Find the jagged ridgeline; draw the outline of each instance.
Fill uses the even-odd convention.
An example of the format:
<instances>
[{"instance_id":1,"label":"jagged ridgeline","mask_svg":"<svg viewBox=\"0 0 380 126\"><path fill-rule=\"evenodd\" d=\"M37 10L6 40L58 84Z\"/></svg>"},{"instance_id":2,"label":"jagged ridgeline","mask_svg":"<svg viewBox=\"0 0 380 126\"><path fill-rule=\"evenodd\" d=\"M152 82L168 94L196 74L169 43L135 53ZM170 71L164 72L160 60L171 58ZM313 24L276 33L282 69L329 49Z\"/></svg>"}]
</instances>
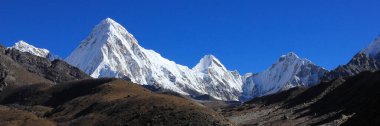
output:
<instances>
[{"instance_id":1,"label":"jagged ridgeline","mask_svg":"<svg viewBox=\"0 0 380 126\"><path fill-rule=\"evenodd\" d=\"M28 52L22 52L13 48L5 48L0 45L0 121L0 125L30 125L43 126L66 125L150 125L154 124L159 125L183 125L187 124L202 125L232 125L223 116L199 104L184 98L167 94L160 94L152 92L134 83L125 80L109 78L93 79L79 69L66 63L58 59L51 61L45 57L36 55Z\"/></svg>"},{"instance_id":2,"label":"jagged ridgeline","mask_svg":"<svg viewBox=\"0 0 380 126\"><path fill-rule=\"evenodd\" d=\"M241 77L237 71L229 71L214 55L207 55L203 57L197 65L193 68L178 64L163 57L155 51L146 49L140 46L134 36L118 23L108 18L97 24L88 37L82 41L78 47L73 51L69 57L65 59L67 62L79 68L93 77L106 77L129 78L134 82L143 85L147 85L195 97L207 95L219 100L232 101L244 100L273 93L294 87L301 86L309 86L317 84L320 77L326 70L312 63L308 60L299 58L296 54L290 52L288 56L282 57L285 61L280 61L274 65L276 68L270 68L264 72L250 76ZM268 77L269 73L277 75Z\"/></svg>"},{"instance_id":3,"label":"jagged ridgeline","mask_svg":"<svg viewBox=\"0 0 380 126\"><path fill-rule=\"evenodd\" d=\"M0 75L1 91L7 86L26 85L38 83L54 84L63 82L68 81L80 79L92 78L83 72L79 69L70 65L63 61L59 60L50 61L49 59L42 57L29 53L25 53L13 48L6 48L0 45Z\"/></svg>"},{"instance_id":4,"label":"jagged ridgeline","mask_svg":"<svg viewBox=\"0 0 380 126\"><path fill-rule=\"evenodd\" d=\"M376 71L380 70L380 36L374 40L369 46L359 52L345 65L341 65L339 66L334 70L327 74L326 75L323 79L327 81L330 80L340 77L344 77L351 76L358 74L365 71Z\"/></svg>"},{"instance_id":5,"label":"jagged ridgeline","mask_svg":"<svg viewBox=\"0 0 380 126\"><path fill-rule=\"evenodd\" d=\"M248 73L243 76L240 75L238 71L229 71L214 55L206 55L192 68L182 65L176 63L163 57L158 53L152 50L146 49L140 46L134 36L127 31L123 26L108 17L96 25L88 37L82 41L76 49L65 60L70 64L77 67L94 78L107 77L111 77L120 78L131 81L157 91L166 92L175 92L181 95L190 96L194 98L209 96L213 99L228 101L246 101L256 97L265 96L287 90L296 87L311 87L323 81L328 81L339 77L352 76L364 71L375 71L379 69L379 39L377 39L370 45L361 51L346 65L340 66L333 71L329 71L313 63L309 60L305 58L301 58L296 54L292 52L285 55L281 56L277 62L263 72L255 73ZM47 58L51 60L59 58L45 49L37 48L21 40L11 48L30 53L38 56Z\"/></svg>"}]
</instances>

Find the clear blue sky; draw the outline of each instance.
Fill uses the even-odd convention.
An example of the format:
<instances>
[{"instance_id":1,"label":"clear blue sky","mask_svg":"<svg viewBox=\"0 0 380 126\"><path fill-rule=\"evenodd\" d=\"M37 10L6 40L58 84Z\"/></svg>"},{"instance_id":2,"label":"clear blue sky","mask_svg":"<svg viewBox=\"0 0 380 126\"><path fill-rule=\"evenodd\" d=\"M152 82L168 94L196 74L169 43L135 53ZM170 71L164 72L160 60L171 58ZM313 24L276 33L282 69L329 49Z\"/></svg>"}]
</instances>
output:
<instances>
[{"instance_id":1,"label":"clear blue sky","mask_svg":"<svg viewBox=\"0 0 380 126\"><path fill-rule=\"evenodd\" d=\"M380 0L318 0L314 1L306 0L186 0L123 0L118 1L104 0L93 1L69 0L54 2L50 0L26 0L22 1L16 0L0 0L0 44L8 46L19 40L24 40L36 46L46 48L63 57L67 57L70 53L90 32L95 24L107 17L112 18L127 28L138 40L143 47L157 51L165 57L178 63L192 67L206 54L214 54L230 70L238 69L241 74L248 72L259 72L271 66L281 55L291 51L296 52L299 56L307 58L319 65L329 69L333 69L340 64L345 64L357 52L366 46L380 34Z\"/></svg>"}]
</instances>

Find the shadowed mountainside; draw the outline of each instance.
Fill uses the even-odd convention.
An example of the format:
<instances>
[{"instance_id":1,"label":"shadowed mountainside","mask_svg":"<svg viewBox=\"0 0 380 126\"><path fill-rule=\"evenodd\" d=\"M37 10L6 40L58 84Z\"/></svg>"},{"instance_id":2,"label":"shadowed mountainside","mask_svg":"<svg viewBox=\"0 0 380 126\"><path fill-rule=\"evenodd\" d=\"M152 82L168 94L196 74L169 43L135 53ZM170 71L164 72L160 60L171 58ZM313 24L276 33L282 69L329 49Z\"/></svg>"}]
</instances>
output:
<instances>
[{"instance_id":1,"label":"shadowed mountainside","mask_svg":"<svg viewBox=\"0 0 380 126\"><path fill-rule=\"evenodd\" d=\"M326 74L323 78L324 81L329 81L340 77L344 77L353 76L365 71L370 71L374 72L375 71L380 70L380 61L379 63L380 57L380 52L378 58L372 58L361 52L359 52L345 65L341 65L336 68L336 69L331 71Z\"/></svg>"},{"instance_id":2,"label":"shadowed mountainside","mask_svg":"<svg viewBox=\"0 0 380 126\"><path fill-rule=\"evenodd\" d=\"M34 114L39 118L43 118L60 125L153 125L207 125L227 125L230 123L224 117L205 107L199 104L186 99L170 95L160 94L155 93L129 81L117 79L89 79L85 80L73 81L54 86L44 85L30 85L13 88L1 93L0 103L13 109L17 108L17 111L30 111L44 114ZM31 108L36 106L42 106L46 108L38 111ZM0 119L5 118L0 116Z\"/></svg>"},{"instance_id":3,"label":"shadowed mountainside","mask_svg":"<svg viewBox=\"0 0 380 126\"><path fill-rule=\"evenodd\" d=\"M380 116L377 114L380 113L380 108L377 106L380 105L380 94L378 90L380 89L380 72L363 72L355 76L335 79L329 82L324 82L316 86L306 89L297 88L271 95L255 99L245 104L226 108L223 110L223 114L232 121L244 125L252 124L259 125L319 125L323 124L334 125L380 125Z\"/></svg>"},{"instance_id":4,"label":"shadowed mountainside","mask_svg":"<svg viewBox=\"0 0 380 126\"><path fill-rule=\"evenodd\" d=\"M52 62L45 58L36 56L28 53L21 52L15 49L8 49L0 45L0 90L3 90L5 87L10 86L24 85L40 83L50 84L59 83L67 81L80 79L91 78L87 75L75 67L71 66L63 61L57 60L52 61Z\"/></svg>"}]
</instances>

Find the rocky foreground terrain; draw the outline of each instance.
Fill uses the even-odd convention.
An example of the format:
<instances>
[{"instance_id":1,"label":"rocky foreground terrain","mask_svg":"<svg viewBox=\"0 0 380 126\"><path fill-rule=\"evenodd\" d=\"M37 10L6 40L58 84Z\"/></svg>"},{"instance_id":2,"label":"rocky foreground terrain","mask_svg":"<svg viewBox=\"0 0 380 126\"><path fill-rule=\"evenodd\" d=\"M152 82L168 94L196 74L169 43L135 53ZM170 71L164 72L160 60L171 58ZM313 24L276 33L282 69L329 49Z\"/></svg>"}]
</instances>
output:
<instances>
[{"instance_id":1,"label":"rocky foreground terrain","mask_svg":"<svg viewBox=\"0 0 380 126\"><path fill-rule=\"evenodd\" d=\"M224 117L201 105L180 97L162 94L158 94L150 91L138 85L131 82L119 79L87 79L64 83L54 86L46 84L36 84L14 88L8 90L1 93L0 103L5 106L0 106L0 113L15 112L19 114L3 115L0 116L0 125L9 125L13 124L20 125L29 124L29 121L39 125L107 125L182 125L186 124L193 125L231 125Z\"/></svg>"},{"instance_id":2,"label":"rocky foreground terrain","mask_svg":"<svg viewBox=\"0 0 380 126\"><path fill-rule=\"evenodd\" d=\"M298 88L294 88L290 90L276 94L255 99L242 105L237 105L224 108L222 112L229 120L240 125L323 125L380 125L380 107L380 94L378 90L380 87L380 72L363 72L355 76L336 79L328 82L324 82L318 85L308 89Z\"/></svg>"}]
</instances>

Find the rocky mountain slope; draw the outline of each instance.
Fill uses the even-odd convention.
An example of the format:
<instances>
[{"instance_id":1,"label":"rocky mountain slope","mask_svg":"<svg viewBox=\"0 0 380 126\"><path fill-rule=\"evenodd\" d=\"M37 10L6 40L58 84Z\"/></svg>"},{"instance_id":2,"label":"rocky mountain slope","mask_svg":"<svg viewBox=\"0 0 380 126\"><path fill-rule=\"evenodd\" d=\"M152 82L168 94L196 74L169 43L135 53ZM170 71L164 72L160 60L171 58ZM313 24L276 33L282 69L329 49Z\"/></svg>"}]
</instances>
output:
<instances>
[{"instance_id":1,"label":"rocky mountain slope","mask_svg":"<svg viewBox=\"0 0 380 126\"><path fill-rule=\"evenodd\" d=\"M330 80L340 77L343 77L352 76L364 71L375 71L380 70L380 37L374 40L369 46L357 53L346 65L342 65L338 67L334 70L327 74L326 75L323 79L327 81Z\"/></svg>"},{"instance_id":2,"label":"rocky mountain slope","mask_svg":"<svg viewBox=\"0 0 380 126\"><path fill-rule=\"evenodd\" d=\"M279 93L258 98L245 104L226 108L223 111L224 115L232 121L242 125L380 125L380 119L377 115L380 111L379 107L380 101L378 89L380 89L380 72L362 72L360 74L350 77L336 79L329 82L324 82L308 89L300 88L295 88Z\"/></svg>"},{"instance_id":3,"label":"rocky mountain slope","mask_svg":"<svg viewBox=\"0 0 380 126\"><path fill-rule=\"evenodd\" d=\"M48 59L41 57L28 53L22 52L16 49L10 48L6 48L0 45L0 77L1 91L7 86L25 85L37 83L47 83L51 84L63 82L72 80L90 78L90 77L77 68L70 65L64 62L59 60L49 61Z\"/></svg>"},{"instance_id":4,"label":"rocky mountain slope","mask_svg":"<svg viewBox=\"0 0 380 126\"><path fill-rule=\"evenodd\" d=\"M294 52L282 56L278 61L265 71L256 74L250 73L242 76L236 71L230 71L213 55L205 55L194 68L189 68L164 58L153 50L149 50L140 46L135 38L126 29L116 22L109 18L104 20L94 28L90 35L78 46L66 60L79 68L70 65L54 57L48 50L35 47L23 41L18 42L12 47L7 48L0 46L0 125L129 125L231 125L235 124L244 125L380 125L378 116L380 100L378 90L380 86L380 37L353 57L348 64L340 66L336 69L330 72L306 59L298 57ZM159 93L150 91L142 86L177 92L179 94L167 92ZM243 104L223 101L249 101ZM116 77L122 79L104 78L104 77ZM209 108L203 105L214 107ZM213 109L221 113L216 113Z\"/></svg>"},{"instance_id":5,"label":"rocky mountain slope","mask_svg":"<svg viewBox=\"0 0 380 126\"><path fill-rule=\"evenodd\" d=\"M157 94L129 81L117 79L93 79L77 68L59 60L50 61L45 58L11 48L7 48L0 46L0 82L1 86L0 97L0 125L39 125L43 126L66 125L150 125L182 125L186 124L203 125L232 125L224 117L204 106L181 97L168 94Z\"/></svg>"},{"instance_id":6,"label":"rocky mountain slope","mask_svg":"<svg viewBox=\"0 0 380 126\"><path fill-rule=\"evenodd\" d=\"M17 118L8 114L0 115L0 120L6 120L0 122L1 125L10 124L24 124L27 122L19 122L19 120L30 120L28 124L49 125L232 125L224 117L203 106L186 99L175 96L154 93L132 82L119 79L88 79L84 80L72 81L56 85L36 84L27 86L23 86L0 93L0 104L8 105L4 107L0 106L0 112L16 112L21 115Z\"/></svg>"},{"instance_id":7,"label":"rocky mountain slope","mask_svg":"<svg viewBox=\"0 0 380 126\"><path fill-rule=\"evenodd\" d=\"M259 97L242 105L238 105L224 108L223 113L232 121L242 125L380 125L379 119L376 115L380 110L378 106L380 99L376 96L380 95L377 90L380 88L380 70L379 72L380 39L376 38L369 46L358 53L350 60L348 64L340 66L336 69L326 74L322 79L323 82L310 88L306 88L298 87L288 90L270 95Z\"/></svg>"}]
</instances>

